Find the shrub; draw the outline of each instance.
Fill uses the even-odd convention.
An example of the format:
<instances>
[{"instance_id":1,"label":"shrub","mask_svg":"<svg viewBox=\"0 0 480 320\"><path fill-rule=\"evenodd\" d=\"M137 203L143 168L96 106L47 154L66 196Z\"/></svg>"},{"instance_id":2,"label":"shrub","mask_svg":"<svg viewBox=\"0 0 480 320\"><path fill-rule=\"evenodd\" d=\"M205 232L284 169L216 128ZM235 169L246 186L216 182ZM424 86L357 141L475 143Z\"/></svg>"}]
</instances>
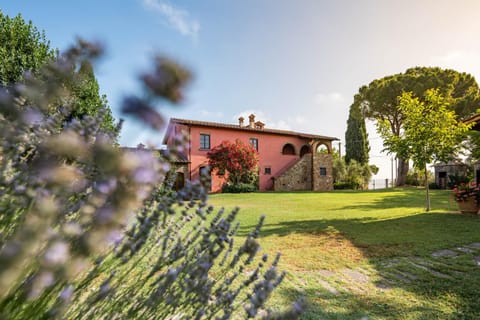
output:
<instances>
[{"instance_id":1,"label":"shrub","mask_svg":"<svg viewBox=\"0 0 480 320\"><path fill-rule=\"evenodd\" d=\"M447 186L449 189L453 189L456 186L463 184L469 184L472 178L467 175L463 175L455 174L453 175L448 175L448 182Z\"/></svg>"},{"instance_id":2,"label":"shrub","mask_svg":"<svg viewBox=\"0 0 480 320\"><path fill-rule=\"evenodd\" d=\"M115 132L102 128L103 112L96 117L88 116L66 122L72 111L71 94L63 82L78 81L69 69L100 55L100 47L81 41L42 71L40 79L24 76L25 83L0 90L0 209L0 318L17 319L66 318L70 319L111 318L165 318L226 319L243 313L247 317L255 317L264 306L273 289L279 285L286 273L277 272L278 256L271 261L267 255L256 257L259 251L258 237L263 218L238 248L234 249L234 236L238 228L235 219L238 209L228 212L208 206L207 193L201 182L189 183L178 193L172 191L170 179L165 179L170 168L169 156L160 157L148 149L128 151L118 148L115 143ZM166 100L175 103L181 100L183 87L190 73L166 58L155 59L155 70L142 76L146 93L125 98L123 112L141 120L153 128L161 128L164 121L152 106L153 99ZM286 313L296 319L302 311L297 305ZM180 149L185 141L180 135L175 142ZM267 311L268 317L283 317Z\"/></svg>"},{"instance_id":3,"label":"shrub","mask_svg":"<svg viewBox=\"0 0 480 320\"><path fill-rule=\"evenodd\" d=\"M411 170L409 170L406 177L405 184L409 186L419 186L421 182L417 173L418 172L414 172Z\"/></svg>"},{"instance_id":4,"label":"shrub","mask_svg":"<svg viewBox=\"0 0 480 320\"><path fill-rule=\"evenodd\" d=\"M359 185L351 182L335 182L334 185L334 189L340 190L349 189L353 189L355 190L359 188Z\"/></svg>"},{"instance_id":5,"label":"shrub","mask_svg":"<svg viewBox=\"0 0 480 320\"><path fill-rule=\"evenodd\" d=\"M425 174L424 170L416 168L410 168L408 172L405 179L405 184L411 186L425 186ZM428 181L433 181L435 180L433 171L428 171L427 173Z\"/></svg>"},{"instance_id":6,"label":"shrub","mask_svg":"<svg viewBox=\"0 0 480 320\"><path fill-rule=\"evenodd\" d=\"M434 182L430 182L429 185L429 189L439 189L439 186Z\"/></svg>"},{"instance_id":7,"label":"shrub","mask_svg":"<svg viewBox=\"0 0 480 320\"><path fill-rule=\"evenodd\" d=\"M222 192L227 193L245 193L254 192L258 190L257 186L253 184L240 183L238 184L225 184L222 189Z\"/></svg>"},{"instance_id":8,"label":"shrub","mask_svg":"<svg viewBox=\"0 0 480 320\"><path fill-rule=\"evenodd\" d=\"M456 186L452 189L454 197L456 201L465 201L469 198L474 197L477 202L480 197L480 186L473 182L469 182L471 183L462 183L457 186Z\"/></svg>"},{"instance_id":9,"label":"shrub","mask_svg":"<svg viewBox=\"0 0 480 320\"><path fill-rule=\"evenodd\" d=\"M378 173L378 167L371 165L358 163L356 160L352 160L347 164L345 161L345 157L340 157L339 153L333 153L333 167L334 189L368 189L368 184L373 172Z\"/></svg>"},{"instance_id":10,"label":"shrub","mask_svg":"<svg viewBox=\"0 0 480 320\"><path fill-rule=\"evenodd\" d=\"M230 184L252 183L255 179L255 175L257 175L258 153L252 145L244 143L241 140L237 139L233 142L227 140L223 141L207 153L208 163L211 169L216 169L219 175L227 174L227 178Z\"/></svg>"}]
</instances>

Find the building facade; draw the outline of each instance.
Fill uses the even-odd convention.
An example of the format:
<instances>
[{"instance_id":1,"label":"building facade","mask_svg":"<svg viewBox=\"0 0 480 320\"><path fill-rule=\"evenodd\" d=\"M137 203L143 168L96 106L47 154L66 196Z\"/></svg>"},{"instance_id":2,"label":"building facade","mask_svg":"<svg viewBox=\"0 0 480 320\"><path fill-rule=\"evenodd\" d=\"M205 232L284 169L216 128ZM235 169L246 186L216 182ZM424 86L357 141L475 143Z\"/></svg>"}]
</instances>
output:
<instances>
[{"instance_id":1,"label":"building facade","mask_svg":"<svg viewBox=\"0 0 480 320\"><path fill-rule=\"evenodd\" d=\"M207 153L214 147L226 140L232 141L238 139L255 147L259 156L259 191L296 191L305 190L322 191L333 190L332 161L331 153L332 149L332 142L338 138L289 131L270 129L266 128L264 123L255 120L255 116L250 114L248 123L243 122L246 119L240 118L238 124L228 124L171 118L163 142L169 149L174 143L175 139L182 135L187 137L188 145L182 152L182 156L186 159L186 170L179 171L180 179L198 180L202 171L208 172L208 164ZM211 172L211 192L220 192L226 178Z\"/></svg>"}]
</instances>

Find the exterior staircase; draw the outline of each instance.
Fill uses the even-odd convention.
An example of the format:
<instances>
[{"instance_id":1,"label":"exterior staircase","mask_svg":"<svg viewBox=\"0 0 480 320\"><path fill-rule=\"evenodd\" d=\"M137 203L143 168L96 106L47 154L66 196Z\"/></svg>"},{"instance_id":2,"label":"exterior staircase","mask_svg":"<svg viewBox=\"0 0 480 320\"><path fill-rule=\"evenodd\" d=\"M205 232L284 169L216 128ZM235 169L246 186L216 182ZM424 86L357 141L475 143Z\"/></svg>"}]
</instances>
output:
<instances>
[{"instance_id":1,"label":"exterior staircase","mask_svg":"<svg viewBox=\"0 0 480 320\"><path fill-rule=\"evenodd\" d=\"M311 154L305 154L302 158L294 160L282 169L273 179L273 191L305 191L313 189L312 184L312 158Z\"/></svg>"}]
</instances>

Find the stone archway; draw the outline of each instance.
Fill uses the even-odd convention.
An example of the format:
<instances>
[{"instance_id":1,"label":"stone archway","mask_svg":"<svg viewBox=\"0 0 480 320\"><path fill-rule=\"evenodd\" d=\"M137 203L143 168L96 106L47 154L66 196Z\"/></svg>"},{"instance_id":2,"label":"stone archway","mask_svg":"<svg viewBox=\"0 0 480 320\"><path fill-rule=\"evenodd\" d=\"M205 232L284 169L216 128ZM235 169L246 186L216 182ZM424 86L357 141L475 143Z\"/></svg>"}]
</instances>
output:
<instances>
[{"instance_id":1,"label":"stone archway","mask_svg":"<svg viewBox=\"0 0 480 320\"><path fill-rule=\"evenodd\" d=\"M321 143L317 144L315 149L317 154L329 154L331 153L330 146L324 143L319 142Z\"/></svg>"}]
</instances>

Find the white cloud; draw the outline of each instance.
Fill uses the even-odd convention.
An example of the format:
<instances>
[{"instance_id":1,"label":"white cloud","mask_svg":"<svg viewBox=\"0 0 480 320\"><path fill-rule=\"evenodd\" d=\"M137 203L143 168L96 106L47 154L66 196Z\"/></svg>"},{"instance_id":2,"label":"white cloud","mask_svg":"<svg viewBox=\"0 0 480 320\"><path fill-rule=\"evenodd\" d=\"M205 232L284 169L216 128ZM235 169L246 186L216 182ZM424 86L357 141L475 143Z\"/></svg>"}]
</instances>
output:
<instances>
[{"instance_id":1,"label":"white cloud","mask_svg":"<svg viewBox=\"0 0 480 320\"><path fill-rule=\"evenodd\" d=\"M302 116L296 116L291 120L297 125L301 125L306 123L306 118Z\"/></svg>"},{"instance_id":2,"label":"white cloud","mask_svg":"<svg viewBox=\"0 0 480 320\"><path fill-rule=\"evenodd\" d=\"M273 129L288 130L294 130L291 125L290 125L288 121L282 120L278 120L280 121L274 122L269 123L269 127ZM297 130L298 132L298 129Z\"/></svg>"},{"instance_id":3,"label":"white cloud","mask_svg":"<svg viewBox=\"0 0 480 320\"><path fill-rule=\"evenodd\" d=\"M220 119L224 117L224 116L223 112L219 111L211 111L204 109L203 109L199 112L202 117L207 118L220 118Z\"/></svg>"},{"instance_id":4,"label":"white cloud","mask_svg":"<svg viewBox=\"0 0 480 320\"><path fill-rule=\"evenodd\" d=\"M143 4L147 9L152 10L158 12L162 15L167 19L167 24L172 28L176 30L182 34L182 35L189 36L196 40L200 29L200 25L199 22L191 18L189 12L175 7L167 3L160 0L143 0Z\"/></svg>"},{"instance_id":5,"label":"white cloud","mask_svg":"<svg viewBox=\"0 0 480 320\"><path fill-rule=\"evenodd\" d=\"M334 103L342 103L346 100L345 99L340 93L336 92L333 92L329 93L320 93L316 94L314 100L316 104L322 105L326 105Z\"/></svg>"},{"instance_id":6,"label":"white cloud","mask_svg":"<svg viewBox=\"0 0 480 320\"><path fill-rule=\"evenodd\" d=\"M430 65L445 68L453 69L458 71L472 74L478 82L480 79L480 54L476 52L470 51L454 50L447 53L443 55L434 56L430 58L429 63Z\"/></svg>"}]
</instances>

